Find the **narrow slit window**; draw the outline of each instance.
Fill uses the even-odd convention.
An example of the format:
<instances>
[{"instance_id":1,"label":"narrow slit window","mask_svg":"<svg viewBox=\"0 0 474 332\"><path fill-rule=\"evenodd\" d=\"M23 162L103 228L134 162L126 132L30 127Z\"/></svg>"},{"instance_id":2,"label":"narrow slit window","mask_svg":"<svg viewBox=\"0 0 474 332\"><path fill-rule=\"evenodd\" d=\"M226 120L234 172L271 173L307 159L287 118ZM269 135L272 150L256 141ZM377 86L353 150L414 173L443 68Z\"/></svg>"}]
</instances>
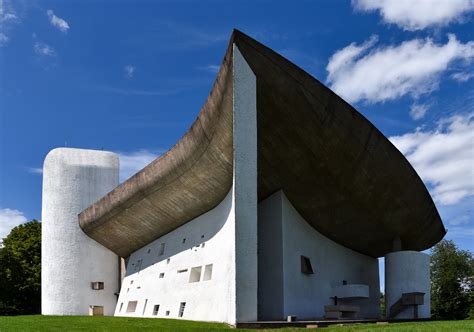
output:
<instances>
[{"instance_id":1,"label":"narrow slit window","mask_svg":"<svg viewBox=\"0 0 474 332\"><path fill-rule=\"evenodd\" d=\"M188 271L188 269L180 269L182 270L177 270L177 273L184 273Z\"/></svg>"},{"instance_id":2,"label":"narrow slit window","mask_svg":"<svg viewBox=\"0 0 474 332\"><path fill-rule=\"evenodd\" d=\"M200 266L198 267L193 267L191 270L189 279L189 283L198 282L200 281L202 267Z\"/></svg>"},{"instance_id":3,"label":"narrow slit window","mask_svg":"<svg viewBox=\"0 0 474 332\"><path fill-rule=\"evenodd\" d=\"M314 274L310 259L309 258L305 256L301 256L301 272L304 274L309 275Z\"/></svg>"},{"instance_id":4,"label":"narrow slit window","mask_svg":"<svg viewBox=\"0 0 474 332\"><path fill-rule=\"evenodd\" d=\"M178 317L183 317L186 303L185 302L181 302L180 305Z\"/></svg>"},{"instance_id":5,"label":"narrow slit window","mask_svg":"<svg viewBox=\"0 0 474 332\"><path fill-rule=\"evenodd\" d=\"M123 301L120 305L119 313L120 312L122 312L123 305Z\"/></svg>"},{"instance_id":6,"label":"narrow slit window","mask_svg":"<svg viewBox=\"0 0 474 332\"><path fill-rule=\"evenodd\" d=\"M147 306L148 299L146 299L144 305L142 313L142 316L145 315L146 306Z\"/></svg>"},{"instance_id":7,"label":"narrow slit window","mask_svg":"<svg viewBox=\"0 0 474 332\"><path fill-rule=\"evenodd\" d=\"M207 264L209 265L206 265L204 270L203 281L211 280L212 276L212 272L213 266L212 264Z\"/></svg>"},{"instance_id":8,"label":"narrow slit window","mask_svg":"<svg viewBox=\"0 0 474 332\"><path fill-rule=\"evenodd\" d=\"M153 312L153 316L157 316L158 314L160 305L158 304L159 305L154 305Z\"/></svg>"},{"instance_id":9,"label":"narrow slit window","mask_svg":"<svg viewBox=\"0 0 474 332\"><path fill-rule=\"evenodd\" d=\"M162 256L164 254L165 248L165 243L161 243L160 246L159 252L159 256Z\"/></svg>"},{"instance_id":10,"label":"narrow slit window","mask_svg":"<svg viewBox=\"0 0 474 332\"><path fill-rule=\"evenodd\" d=\"M186 241L186 238L183 238L182 241L183 245Z\"/></svg>"}]
</instances>

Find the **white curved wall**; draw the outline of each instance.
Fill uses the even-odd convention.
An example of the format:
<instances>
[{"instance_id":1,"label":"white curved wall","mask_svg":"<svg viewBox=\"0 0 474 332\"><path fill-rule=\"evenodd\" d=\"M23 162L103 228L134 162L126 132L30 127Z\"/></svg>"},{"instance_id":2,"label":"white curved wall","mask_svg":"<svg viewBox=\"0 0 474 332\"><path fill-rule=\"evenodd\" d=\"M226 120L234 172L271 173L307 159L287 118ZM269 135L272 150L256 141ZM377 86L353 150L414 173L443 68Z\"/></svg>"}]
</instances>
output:
<instances>
[{"instance_id":1,"label":"white curved wall","mask_svg":"<svg viewBox=\"0 0 474 332\"><path fill-rule=\"evenodd\" d=\"M339 299L339 304L355 305L360 307L359 318L380 318L380 297L378 259L358 253L331 240L314 229L298 212L287 198L284 192L280 190L259 203L259 305L260 319L265 320L283 319L289 315L297 316L300 320L321 319L325 315L324 306L335 304L333 299L339 286L343 286L343 279L349 284L356 284L366 290L363 295L368 298L346 299ZM314 274L306 275L301 272L301 255L308 257L311 262Z\"/></svg>"},{"instance_id":2,"label":"white curved wall","mask_svg":"<svg viewBox=\"0 0 474 332\"><path fill-rule=\"evenodd\" d=\"M128 261L126 275L123 281L115 314L117 316L144 317L151 317L224 322L234 324L236 308L235 293L235 213L234 192L233 187L222 202L213 209L172 231L131 254ZM189 282L192 267L201 267L200 282ZM204 280L204 274L205 266L213 264L211 280ZM137 305L135 310L127 312L128 303L137 301ZM183 317L178 317L179 309L182 302L186 303ZM159 305L159 310L155 316L153 311L155 305ZM165 246L161 255L162 245Z\"/></svg>"},{"instance_id":3,"label":"white curved wall","mask_svg":"<svg viewBox=\"0 0 474 332\"><path fill-rule=\"evenodd\" d=\"M386 310L387 318L391 306L401 297L403 293L416 292L421 292L425 293L424 298L424 305L418 306L418 318L430 318L430 278L429 255L415 251L399 251L390 253L385 256L385 292ZM399 319L410 318L414 318L413 306L409 306L397 315L395 318Z\"/></svg>"},{"instance_id":4,"label":"white curved wall","mask_svg":"<svg viewBox=\"0 0 474 332\"><path fill-rule=\"evenodd\" d=\"M119 164L118 156L112 152L64 148L59 148L51 151L45 159L43 170L42 233L42 315L88 315L90 305L104 306L104 315L113 315L116 303L115 292L119 290L118 256L87 236L80 228L78 222L78 214L118 185ZM104 290L92 290L91 285L93 281L104 281Z\"/></svg>"}]
</instances>

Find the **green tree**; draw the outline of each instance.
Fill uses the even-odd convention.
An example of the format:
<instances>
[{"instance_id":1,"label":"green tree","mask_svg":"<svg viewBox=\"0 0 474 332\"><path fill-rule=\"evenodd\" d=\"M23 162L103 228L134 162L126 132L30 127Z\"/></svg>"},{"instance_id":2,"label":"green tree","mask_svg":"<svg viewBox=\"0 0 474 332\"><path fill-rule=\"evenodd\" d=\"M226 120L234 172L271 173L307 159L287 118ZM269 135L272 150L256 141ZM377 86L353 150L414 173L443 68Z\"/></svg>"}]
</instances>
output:
<instances>
[{"instance_id":1,"label":"green tree","mask_svg":"<svg viewBox=\"0 0 474 332\"><path fill-rule=\"evenodd\" d=\"M40 313L41 309L41 223L35 220L32 220L13 229L10 233L3 241L4 246L0 252L0 314L29 314Z\"/></svg>"},{"instance_id":2,"label":"green tree","mask_svg":"<svg viewBox=\"0 0 474 332\"><path fill-rule=\"evenodd\" d=\"M467 318L472 310L473 302L474 264L473 256L471 252L458 249L452 240L443 240L436 245L432 250L431 257L431 301L432 317L440 319L463 319Z\"/></svg>"}]
</instances>

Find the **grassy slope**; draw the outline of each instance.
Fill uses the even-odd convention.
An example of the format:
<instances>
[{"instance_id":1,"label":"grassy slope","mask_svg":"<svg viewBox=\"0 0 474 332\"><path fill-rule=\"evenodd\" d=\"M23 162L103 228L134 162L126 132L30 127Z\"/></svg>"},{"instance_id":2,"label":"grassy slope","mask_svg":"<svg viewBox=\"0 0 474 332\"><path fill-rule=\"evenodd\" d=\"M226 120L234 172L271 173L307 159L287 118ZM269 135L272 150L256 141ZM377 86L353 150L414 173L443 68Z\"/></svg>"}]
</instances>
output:
<instances>
[{"instance_id":1,"label":"grassy slope","mask_svg":"<svg viewBox=\"0 0 474 332\"><path fill-rule=\"evenodd\" d=\"M107 317L77 317L41 316L36 316L0 317L0 332L15 331L132 331L226 331L228 332L239 331L231 328L224 324L195 322L181 320L161 319L150 319ZM393 332L398 331L417 331L421 332L442 331L465 331L474 332L474 320L466 321L427 322L411 323L383 324L361 324L349 326L331 326L322 330L327 332L370 331L376 330L380 332L387 331ZM281 329L276 331L300 331L303 329Z\"/></svg>"}]
</instances>

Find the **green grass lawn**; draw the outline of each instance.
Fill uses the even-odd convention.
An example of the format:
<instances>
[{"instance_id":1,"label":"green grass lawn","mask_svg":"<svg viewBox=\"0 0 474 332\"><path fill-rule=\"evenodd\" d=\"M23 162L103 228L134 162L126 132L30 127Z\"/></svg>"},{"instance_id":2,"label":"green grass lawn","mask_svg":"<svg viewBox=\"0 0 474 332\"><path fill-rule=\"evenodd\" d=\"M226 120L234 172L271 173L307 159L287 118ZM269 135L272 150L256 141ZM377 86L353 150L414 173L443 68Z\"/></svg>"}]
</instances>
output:
<instances>
[{"instance_id":1,"label":"green grass lawn","mask_svg":"<svg viewBox=\"0 0 474 332\"><path fill-rule=\"evenodd\" d=\"M30 316L0 317L0 332L13 331L212 331L250 331L248 330L239 330L233 329L224 324L195 322L182 320L134 318L104 317L46 316L32 315ZM467 320L465 321L447 321L408 323L374 324L334 325L322 329L329 332L368 331L376 330L380 332L385 331L418 331L422 332L437 331L465 331L474 332L474 320ZM264 330L267 331L300 331L303 329L294 329Z\"/></svg>"}]
</instances>

